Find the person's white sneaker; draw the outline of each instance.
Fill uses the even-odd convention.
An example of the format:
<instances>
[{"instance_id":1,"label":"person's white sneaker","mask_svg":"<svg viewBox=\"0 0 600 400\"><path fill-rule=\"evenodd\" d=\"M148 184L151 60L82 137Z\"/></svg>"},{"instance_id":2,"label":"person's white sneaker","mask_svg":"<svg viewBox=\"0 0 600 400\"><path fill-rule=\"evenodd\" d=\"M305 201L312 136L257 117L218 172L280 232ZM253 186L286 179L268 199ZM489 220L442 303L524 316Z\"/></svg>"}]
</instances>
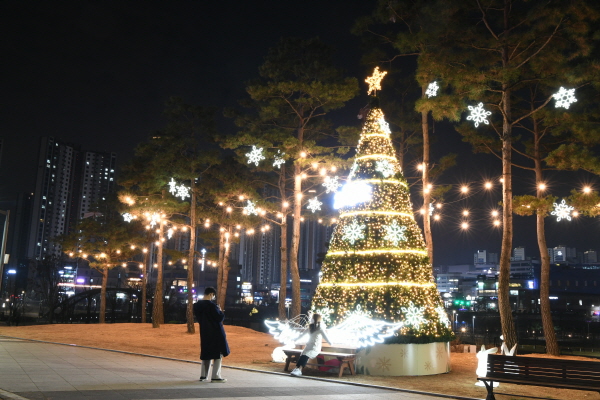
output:
<instances>
[{"instance_id":1,"label":"person's white sneaker","mask_svg":"<svg viewBox=\"0 0 600 400\"><path fill-rule=\"evenodd\" d=\"M212 377L211 382L216 383L223 383L227 382L227 379L223 378L213 378Z\"/></svg>"},{"instance_id":2,"label":"person's white sneaker","mask_svg":"<svg viewBox=\"0 0 600 400\"><path fill-rule=\"evenodd\" d=\"M297 376L302 376L302 373L300 369L299 368L295 368L295 369L291 371L290 375Z\"/></svg>"}]
</instances>

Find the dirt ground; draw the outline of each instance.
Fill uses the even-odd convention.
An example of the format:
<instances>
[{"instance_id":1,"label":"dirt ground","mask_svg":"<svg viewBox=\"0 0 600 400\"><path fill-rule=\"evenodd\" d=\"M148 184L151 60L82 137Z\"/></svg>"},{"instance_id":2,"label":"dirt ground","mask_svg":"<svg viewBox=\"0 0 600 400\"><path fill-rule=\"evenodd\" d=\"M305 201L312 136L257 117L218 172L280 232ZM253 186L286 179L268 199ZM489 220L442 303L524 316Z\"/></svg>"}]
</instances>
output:
<instances>
[{"instance_id":1,"label":"dirt ground","mask_svg":"<svg viewBox=\"0 0 600 400\"><path fill-rule=\"evenodd\" d=\"M24 326L16 327L0 326L0 335L68 344L74 344L189 360L199 360L199 343L198 324L194 335L188 334L186 325L174 325L166 324L154 330L150 324L125 324L101 324L71 324ZM360 375L354 376L344 376L340 380L470 397L485 398L486 392L484 388L475 386L477 361L474 353L451 353L452 372L446 374L429 376L409 377L381 377ZM228 365L268 371L283 372L283 364L271 362L271 354L274 348L280 345L271 335L236 326L225 326L231 353L224 361L224 365ZM497 396L498 400L507 399L519 399L519 395L523 395L564 400L587 399L600 400L600 393L557 389L529 386L502 384L496 392L510 394ZM309 376L319 376L338 380L337 375L310 369L306 369L305 374ZM580 357L562 356L561 358L593 360Z\"/></svg>"}]
</instances>

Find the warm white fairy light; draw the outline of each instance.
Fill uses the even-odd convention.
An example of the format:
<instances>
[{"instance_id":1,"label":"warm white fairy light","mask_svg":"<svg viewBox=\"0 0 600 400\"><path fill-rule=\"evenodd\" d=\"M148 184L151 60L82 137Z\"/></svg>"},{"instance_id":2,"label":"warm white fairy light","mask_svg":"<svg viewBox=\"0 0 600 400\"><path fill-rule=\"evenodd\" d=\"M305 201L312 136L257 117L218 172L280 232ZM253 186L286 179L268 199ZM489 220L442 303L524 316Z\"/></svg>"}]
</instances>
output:
<instances>
[{"instance_id":1,"label":"warm white fairy light","mask_svg":"<svg viewBox=\"0 0 600 400\"><path fill-rule=\"evenodd\" d=\"M461 222L461 228L466 230L467 229L469 228L469 224L467 222L463 222L462 224Z\"/></svg>"},{"instance_id":2,"label":"warm white fairy light","mask_svg":"<svg viewBox=\"0 0 600 400\"><path fill-rule=\"evenodd\" d=\"M591 192L591 188L588 186L587 186L583 188L583 193L588 194Z\"/></svg>"},{"instance_id":3,"label":"warm white fairy light","mask_svg":"<svg viewBox=\"0 0 600 400\"><path fill-rule=\"evenodd\" d=\"M564 87L560 87L559 91L552 95L556 101L555 106L557 108L564 107L565 109L569 109L570 105L575 102L578 102L574 95L575 89L565 89Z\"/></svg>"},{"instance_id":4,"label":"warm white fairy light","mask_svg":"<svg viewBox=\"0 0 600 400\"><path fill-rule=\"evenodd\" d=\"M382 226L386 233L383 239L392 242L396 247L400 241L407 241L406 233L407 227L399 225L397 221L393 220L391 224Z\"/></svg>"},{"instance_id":5,"label":"warm white fairy light","mask_svg":"<svg viewBox=\"0 0 600 400\"><path fill-rule=\"evenodd\" d=\"M134 216L130 213L124 213L122 214L124 221L129 222L131 222L134 218Z\"/></svg>"},{"instance_id":6,"label":"warm white fairy light","mask_svg":"<svg viewBox=\"0 0 600 400\"><path fill-rule=\"evenodd\" d=\"M490 114L491 116L491 112L487 111L483 108L483 103L480 102L476 107L468 106L468 108L471 114L467 118L467 120L471 120L474 122L474 126L478 128L479 124L480 123L490 124L487 118Z\"/></svg>"},{"instance_id":7,"label":"warm white fairy light","mask_svg":"<svg viewBox=\"0 0 600 400\"><path fill-rule=\"evenodd\" d=\"M393 164L388 160L387 159L385 160L381 160L376 162L376 171L381 172L382 175L386 178L387 178L395 174L395 168Z\"/></svg>"},{"instance_id":8,"label":"warm white fairy light","mask_svg":"<svg viewBox=\"0 0 600 400\"><path fill-rule=\"evenodd\" d=\"M425 93L428 97L428 98L435 97L437 94L438 89L439 91L439 86L436 81L434 81L429 84L427 89Z\"/></svg>"},{"instance_id":9,"label":"warm white fairy light","mask_svg":"<svg viewBox=\"0 0 600 400\"><path fill-rule=\"evenodd\" d=\"M572 206L567 205L565 199L564 199L559 203L553 203L554 209L555 210L551 212L551 215L555 215L557 218L557 222L561 221L563 219L567 219L565 220L571 221L571 213L574 209L574 207Z\"/></svg>"},{"instance_id":10,"label":"warm white fairy light","mask_svg":"<svg viewBox=\"0 0 600 400\"><path fill-rule=\"evenodd\" d=\"M281 152L279 149L278 152L275 156L274 159L273 166L278 168L279 170L281 167L281 165L285 163L285 161L283 157L286 154Z\"/></svg>"},{"instance_id":11,"label":"warm white fairy light","mask_svg":"<svg viewBox=\"0 0 600 400\"><path fill-rule=\"evenodd\" d=\"M361 181L352 181L344 185L340 191L336 193L334 200L334 208L337 209L354 205L365 202L370 201L372 196L372 189L370 185Z\"/></svg>"},{"instance_id":12,"label":"warm white fairy light","mask_svg":"<svg viewBox=\"0 0 600 400\"><path fill-rule=\"evenodd\" d=\"M466 186L462 186L461 189L460 189L463 194L465 194L469 192L469 188Z\"/></svg>"},{"instance_id":13,"label":"warm white fairy light","mask_svg":"<svg viewBox=\"0 0 600 400\"><path fill-rule=\"evenodd\" d=\"M484 185L485 188L487 189L491 189L492 187L492 183L490 182L486 182Z\"/></svg>"},{"instance_id":14,"label":"warm white fairy light","mask_svg":"<svg viewBox=\"0 0 600 400\"><path fill-rule=\"evenodd\" d=\"M343 232L342 239L348 241L353 245L358 239L364 239L364 231L367 225L360 224L355 220L351 224L344 226Z\"/></svg>"},{"instance_id":15,"label":"warm white fairy light","mask_svg":"<svg viewBox=\"0 0 600 400\"><path fill-rule=\"evenodd\" d=\"M319 210L321 210L321 206L323 203L319 201L317 197L312 198L314 199L309 199L307 209L311 210L314 213Z\"/></svg>"},{"instance_id":16,"label":"warm white fairy light","mask_svg":"<svg viewBox=\"0 0 600 400\"><path fill-rule=\"evenodd\" d=\"M538 184L538 188L541 192L542 191L546 190L546 184L544 183L540 183Z\"/></svg>"},{"instance_id":17,"label":"warm white fairy light","mask_svg":"<svg viewBox=\"0 0 600 400\"><path fill-rule=\"evenodd\" d=\"M337 189L342 186L338 181L338 176L333 177L327 176L327 178L326 176L323 184L322 184L326 189L326 193L330 193L331 192L335 193L339 190Z\"/></svg>"},{"instance_id":18,"label":"warm white fairy light","mask_svg":"<svg viewBox=\"0 0 600 400\"><path fill-rule=\"evenodd\" d=\"M464 215L462 216L467 216L469 215L469 211L467 210L463 210L462 214Z\"/></svg>"},{"instance_id":19,"label":"warm white fairy light","mask_svg":"<svg viewBox=\"0 0 600 400\"><path fill-rule=\"evenodd\" d=\"M248 157L248 164L253 163L257 166L259 165L260 161L265 159L265 156L261 153L263 152L263 148L258 148L254 145L253 144L252 149L249 153L244 154Z\"/></svg>"},{"instance_id":20,"label":"warm white fairy light","mask_svg":"<svg viewBox=\"0 0 600 400\"><path fill-rule=\"evenodd\" d=\"M258 211L255 205L255 203L250 200L247 200L247 204L243 209L243 213L249 215L258 215Z\"/></svg>"}]
</instances>

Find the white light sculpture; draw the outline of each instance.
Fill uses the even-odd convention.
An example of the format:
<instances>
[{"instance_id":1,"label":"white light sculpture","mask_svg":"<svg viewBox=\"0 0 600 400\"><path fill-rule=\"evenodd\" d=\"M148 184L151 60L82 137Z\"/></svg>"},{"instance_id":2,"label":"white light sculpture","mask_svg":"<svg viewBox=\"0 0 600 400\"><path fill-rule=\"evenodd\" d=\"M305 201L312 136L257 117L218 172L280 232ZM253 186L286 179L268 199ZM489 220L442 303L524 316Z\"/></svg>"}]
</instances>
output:
<instances>
[{"instance_id":1,"label":"white light sculpture","mask_svg":"<svg viewBox=\"0 0 600 400\"><path fill-rule=\"evenodd\" d=\"M372 187L367 183L360 181L351 181L344 185L340 191L336 193L334 200L334 208L338 209L342 207L352 206L364 202L370 201L372 197Z\"/></svg>"},{"instance_id":2,"label":"white light sculpture","mask_svg":"<svg viewBox=\"0 0 600 400\"><path fill-rule=\"evenodd\" d=\"M556 99L555 107L557 108L564 107L565 109L569 109L570 105L575 102L578 102L574 95L575 89L565 89L564 87L560 87L559 91L552 96Z\"/></svg>"},{"instance_id":3,"label":"white light sculpture","mask_svg":"<svg viewBox=\"0 0 600 400\"><path fill-rule=\"evenodd\" d=\"M173 237L174 230L172 229L174 228L169 228L167 231L167 238L170 239Z\"/></svg>"},{"instance_id":4,"label":"white light sculpture","mask_svg":"<svg viewBox=\"0 0 600 400\"><path fill-rule=\"evenodd\" d=\"M124 221L129 222L131 222L134 218L134 216L130 213L124 213L122 214Z\"/></svg>"},{"instance_id":5,"label":"white light sculpture","mask_svg":"<svg viewBox=\"0 0 600 400\"><path fill-rule=\"evenodd\" d=\"M396 220L393 220L392 224L383 226L386 232L384 239L391 242L396 246L397 246L400 241L406 241L407 239L405 233L408 227L404 226L400 226Z\"/></svg>"},{"instance_id":6,"label":"white light sculpture","mask_svg":"<svg viewBox=\"0 0 600 400\"><path fill-rule=\"evenodd\" d=\"M257 166L258 166L260 161L265 159L265 156L261 153L263 152L263 148L258 148L254 145L253 144L251 152L245 154L248 159L248 164L253 163Z\"/></svg>"},{"instance_id":7,"label":"white light sculpture","mask_svg":"<svg viewBox=\"0 0 600 400\"><path fill-rule=\"evenodd\" d=\"M432 203L430 203L429 206L429 216L432 216L434 211L434 208Z\"/></svg>"},{"instance_id":8,"label":"white light sculpture","mask_svg":"<svg viewBox=\"0 0 600 400\"><path fill-rule=\"evenodd\" d=\"M418 307L414 306L414 305L411 301L409 307L401 307L402 312L404 313L404 317L405 325L411 326L415 329L418 330L421 324L423 324L427 322L423 315L424 311L424 306Z\"/></svg>"},{"instance_id":9,"label":"white light sculpture","mask_svg":"<svg viewBox=\"0 0 600 400\"><path fill-rule=\"evenodd\" d=\"M435 309L438 315L438 317L441 323L446 325L446 326L450 327L450 321L444 307L440 306L439 306Z\"/></svg>"},{"instance_id":10,"label":"white light sculpture","mask_svg":"<svg viewBox=\"0 0 600 400\"><path fill-rule=\"evenodd\" d=\"M256 208L255 203L248 199L247 204L243 209L244 214L251 215L258 215L258 211Z\"/></svg>"},{"instance_id":11,"label":"white light sculpture","mask_svg":"<svg viewBox=\"0 0 600 400\"><path fill-rule=\"evenodd\" d=\"M189 191L190 193L191 188L183 185L177 185L176 181L172 178L170 179L172 180L168 183L169 187L169 192L176 197L181 197L181 201L186 199L184 198L191 197Z\"/></svg>"},{"instance_id":12,"label":"white light sculpture","mask_svg":"<svg viewBox=\"0 0 600 400\"><path fill-rule=\"evenodd\" d=\"M169 194L170 192L173 196L177 191L177 184L176 182L172 177L169 183L168 182L169 188Z\"/></svg>"},{"instance_id":13,"label":"white light sculpture","mask_svg":"<svg viewBox=\"0 0 600 400\"><path fill-rule=\"evenodd\" d=\"M467 118L467 120L472 120L474 123L474 127L478 127L481 122L485 123L486 125L490 123L487 119L487 116L491 115L491 112L487 111L483 108L483 103L480 102L477 106L478 107L468 106L468 108L471 113Z\"/></svg>"},{"instance_id":14,"label":"white light sculpture","mask_svg":"<svg viewBox=\"0 0 600 400\"><path fill-rule=\"evenodd\" d=\"M391 134L391 131L389 127L389 123L387 123L383 117L377 120L381 129L387 134Z\"/></svg>"},{"instance_id":15,"label":"white light sculpture","mask_svg":"<svg viewBox=\"0 0 600 400\"><path fill-rule=\"evenodd\" d=\"M339 190L337 189L342 186L338 181L338 176L332 177L327 176L325 179L324 183L322 184L326 189L326 193L330 193L331 192L335 193Z\"/></svg>"},{"instance_id":16,"label":"white light sculpture","mask_svg":"<svg viewBox=\"0 0 600 400\"><path fill-rule=\"evenodd\" d=\"M279 168L277 169L281 169L281 165L285 163L285 161L283 157L286 154L281 152L279 149L278 152L275 156L274 159L273 166Z\"/></svg>"},{"instance_id":17,"label":"white light sculpture","mask_svg":"<svg viewBox=\"0 0 600 400\"><path fill-rule=\"evenodd\" d=\"M314 214L317 210L321 210L321 207L320 207L323 203L319 201L317 197L313 197L315 198L309 200L308 203L307 209L311 210Z\"/></svg>"},{"instance_id":18,"label":"white light sculpture","mask_svg":"<svg viewBox=\"0 0 600 400\"><path fill-rule=\"evenodd\" d=\"M574 209L574 207L572 206L567 205L565 199L564 199L559 203L553 203L554 209L555 210L551 212L551 215L555 215L557 218L557 222L561 222L561 219L565 219L569 221L571 221L571 213Z\"/></svg>"},{"instance_id":19,"label":"white light sculpture","mask_svg":"<svg viewBox=\"0 0 600 400\"><path fill-rule=\"evenodd\" d=\"M358 168L358 164L355 162L354 162L350 170L348 178L352 178L355 174Z\"/></svg>"},{"instance_id":20,"label":"white light sculpture","mask_svg":"<svg viewBox=\"0 0 600 400\"><path fill-rule=\"evenodd\" d=\"M386 159L387 160L380 160L376 162L376 171L381 172L384 177L387 178L395 174L395 170L394 166L390 161Z\"/></svg>"},{"instance_id":21,"label":"white light sculpture","mask_svg":"<svg viewBox=\"0 0 600 400\"><path fill-rule=\"evenodd\" d=\"M349 241L353 246L355 242L360 239L364 239L364 231L367 225L363 224L359 224L355 219L351 224L347 225L343 228L343 232L342 239Z\"/></svg>"},{"instance_id":22,"label":"white light sculpture","mask_svg":"<svg viewBox=\"0 0 600 400\"><path fill-rule=\"evenodd\" d=\"M427 89L425 93L428 97L428 98L435 97L439 88L439 86L436 81L434 81L429 84Z\"/></svg>"}]
</instances>

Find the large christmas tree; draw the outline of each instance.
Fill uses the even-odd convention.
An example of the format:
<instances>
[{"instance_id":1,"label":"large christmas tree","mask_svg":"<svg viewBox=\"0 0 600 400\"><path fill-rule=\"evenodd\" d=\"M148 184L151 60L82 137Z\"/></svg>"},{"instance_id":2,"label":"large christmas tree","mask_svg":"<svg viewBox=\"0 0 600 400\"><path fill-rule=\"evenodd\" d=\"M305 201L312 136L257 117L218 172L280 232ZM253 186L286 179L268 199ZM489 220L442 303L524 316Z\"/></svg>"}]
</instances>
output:
<instances>
[{"instance_id":1,"label":"large christmas tree","mask_svg":"<svg viewBox=\"0 0 600 400\"><path fill-rule=\"evenodd\" d=\"M372 97L369 109L364 114L365 120L358 146L355 160L346 184L335 198L336 208L340 209L339 221L334 230L329 249L322 265L322 276L313 299L312 311L321 313L328 324L336 325L355 314L365 314L374 319L395 323L402 322L402 326L388 342L418 342L449 341L453 334L449 327L449 321L436 287L421 230L415 221L407 182L402 174L390 136L390 131L376 97ZM370 82L371 88L379 88L377 82Z\"/></svg>"}]
</instances>

